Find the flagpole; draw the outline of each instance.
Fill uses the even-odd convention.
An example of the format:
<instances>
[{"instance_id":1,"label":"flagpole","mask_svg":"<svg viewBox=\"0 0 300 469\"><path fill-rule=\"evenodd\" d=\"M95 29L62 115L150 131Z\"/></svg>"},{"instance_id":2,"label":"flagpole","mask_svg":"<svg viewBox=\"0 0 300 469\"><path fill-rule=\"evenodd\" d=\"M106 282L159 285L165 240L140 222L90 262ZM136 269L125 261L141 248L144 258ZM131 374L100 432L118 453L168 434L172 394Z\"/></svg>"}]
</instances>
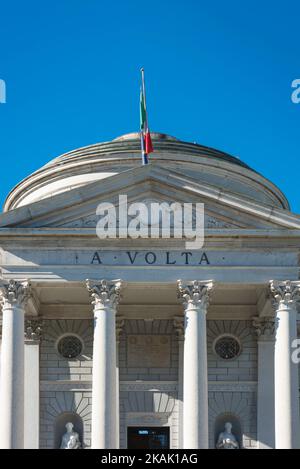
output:
<instances>
[{"instance_id":1,"label":"flagpole","mask_svg":"<svg viewBox=\"0 0 300 469\"><path fill-rule=\"evenodd\" d=\"M146 126L146 130L148 130L148 118L147 113L146 96L145 83L144 68L141 68L142 84L142 89L144 98L145 108L145 112Z\"/></svg>"},{"instance_id":2,"label":"flagpole","mask_svg":"<svg viewBox=\"0 0 300 469\"><path fill-rule=\"evenodd\" d=\"M142 81L141 92L141 101L140 105L141 119L141 145L143 165L148 165L148 154L153 152L153 147L151 139L150 131L149 131L147 111L146 104L146 97L145 82L144 69L140 68Z\"/></svg>"},{"instance_id":3,"label":"flagpole","mask_svg":"<svg viewBox=\"0 0 300 469\"><path fill-rule=\"evenodd\" d=\"M145 151L144 138L143 132L142 128L140 132L141 146L142 160L142 164L145 165L149 164L148 163L146 157Z\"/></svg>"},{"instance_id":4,"label":"flagpole","mask_svg":"<svg viewBox=\"0 0 300 469\"><path fill-rule=\"evenodd\" d=\"M145 152L144 129L142 127L140 133L141 144L142 162L143 165L147 165L148 163L147 156ZM143 96L144 102L145 104L145 93L144 74L144 70L145 69L141 68L142 80L141 95ZM146 121L146 126L147 124L147 119Z\"/></svg>"}]
</instances>

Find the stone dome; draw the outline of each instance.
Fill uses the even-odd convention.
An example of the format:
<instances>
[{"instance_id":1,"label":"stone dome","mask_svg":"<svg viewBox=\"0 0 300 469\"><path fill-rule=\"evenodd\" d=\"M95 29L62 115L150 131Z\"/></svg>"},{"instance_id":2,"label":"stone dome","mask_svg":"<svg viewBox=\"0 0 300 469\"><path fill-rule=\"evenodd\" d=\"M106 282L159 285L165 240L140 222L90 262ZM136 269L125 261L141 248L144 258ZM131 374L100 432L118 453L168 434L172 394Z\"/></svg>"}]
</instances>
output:
<instances>
[{"instance_id":1,"label":"stone dome","mask_svg":"<svg viewBox=\"0 0 300 469\"><path fill-rule=\"evenodd\" d=\"M4 211L8 211L91 183L137 167L141 165L140 144L140 133L129 133L116 138L111 141L86 146L69 152L55 158L19 183L9 194L5 202ZM195 143L182 141L172 136L161 133L154 132L150 134L153 140L154 152L150 157L151 164L169 169L183 174L204 183L236 193L271 206L289 209L289 204L285 197L278 188L239 159L221 151Z\"/></svg>"}]
</instances>

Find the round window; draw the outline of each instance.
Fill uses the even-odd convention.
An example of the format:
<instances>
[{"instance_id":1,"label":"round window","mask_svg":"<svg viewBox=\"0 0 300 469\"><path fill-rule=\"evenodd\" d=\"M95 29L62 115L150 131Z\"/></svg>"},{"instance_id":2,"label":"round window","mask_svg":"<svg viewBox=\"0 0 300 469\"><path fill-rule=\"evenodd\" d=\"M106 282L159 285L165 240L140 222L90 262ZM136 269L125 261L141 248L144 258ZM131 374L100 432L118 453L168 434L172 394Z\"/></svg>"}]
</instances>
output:
<instances>
[{"instance_id":1,"label":"round window","mask_svg":"<svg viewBox=\"0 0 300 469\"><path fill-rule=\"evenodd\" d=\"M64 358L73 359L77 357L82 353L83 345L81 341L77 336L73 335L69 335L62 337L59 341L57 347L58 351Z\"/></svg>"},{"instance_id":2,"label":"round window","mask_svg":"<svg viewBox=\"0 0 300 469\"><path fill-rule=\"evenodd\" d=\"M225 360L231 360L235 358L239 355L241 351L241 347L237 339L231 336L222 336L215 341L214 350L215 348L215 353L221 358Z\"/></svg>"}]
</instances>

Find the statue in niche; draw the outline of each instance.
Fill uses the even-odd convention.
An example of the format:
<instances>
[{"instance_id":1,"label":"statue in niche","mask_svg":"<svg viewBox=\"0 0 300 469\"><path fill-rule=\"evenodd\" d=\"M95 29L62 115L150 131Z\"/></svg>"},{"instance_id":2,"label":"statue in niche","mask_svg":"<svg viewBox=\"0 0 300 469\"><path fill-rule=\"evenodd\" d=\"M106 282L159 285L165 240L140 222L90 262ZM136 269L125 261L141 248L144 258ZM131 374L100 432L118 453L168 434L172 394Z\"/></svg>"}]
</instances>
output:
<instances>
[{"instance_id":1,"label":"statue in niche","mask_svg":"<svg viewBox=\"0 0 300 469\"><path fill-rule=\"evenodd\" d=\"M239 449L239 444L235 436L232 432L232 424L228 421L225 425L224 431L220 433L216 446L217 449Z\"/></svg>"},{"instance_id":2,"label":"statue in niche","mask_svg":"<svg viewBox=\"0 0 300 469\"><path fill-rule=\"evenodd\" d=\"M67 432L63 435L61 443L60 449L79 449L81 448L81 444L78 433L73 431L74 426L73 423L69 422L65 425Z\"/></svg>"}]
</instances>

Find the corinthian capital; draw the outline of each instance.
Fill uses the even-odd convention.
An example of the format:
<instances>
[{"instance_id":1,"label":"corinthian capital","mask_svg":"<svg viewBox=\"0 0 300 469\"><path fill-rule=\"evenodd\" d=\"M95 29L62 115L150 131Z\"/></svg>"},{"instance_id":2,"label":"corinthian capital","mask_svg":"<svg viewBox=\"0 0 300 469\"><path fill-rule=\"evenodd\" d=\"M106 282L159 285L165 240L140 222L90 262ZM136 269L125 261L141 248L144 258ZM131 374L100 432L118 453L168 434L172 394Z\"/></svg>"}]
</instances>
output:
<instances>
[{"instance_id":1,"label":"corinthian capital","mask_svg":"<svg viewBox=\"0 0 300 469\"><path fill-rule=\"evenodd\" d=\"M125 320L123 316L117 316L116 319L116 337L118 344L120 341L120 337L123 331L125 323Z\"/></svg>"},{"instance_id":2,"label":"corinthian capital","mask_svg":"<svg viewBox=\"0 0 300 469\"><path fill-rule=\"evenodd\" d=\"M40 342L42 336L43 328L43 321L36 319L25 319L24 337L27 342Z\"/></svg>"},{"instance_id":3,"label":"corinthian capital","mask_svg":"<svg viewBox=\"0 0 300 469\"><path fill-rule=\"evenodd\" d=\"M282 282L276 281L270 281L270 291L273 298L273 302L275 302L275 306L280 305L291 306L296 304L296 302L300 300L300 281L291 281L287 280Z\"/></svg>"},{"instance_id":4,"label":"corinthian capital","mask_svg":"<svg viewBox=\"0 0 300 469\"><path fill-rule=\"evenodd\" d=\"M258 340L274 340L275 338L276 326L276 319L273 317L254 317L252 323L258 338Z\"/></svg>"},{"instance_id":5,"label":"corinthian capital","mask_svg":"<svg viewBox=\"0 0 300 469\"><path fill-rule=\"evenodd\" d=\"M213 281L195 281L183 283L180 279L177 283L178 298L180 298L186 307L190 306L197 307L201 307L205 308L208 306L210 293L213 287Z\"/></svg>"},{"instance_id":6,"label":"corinthian capital","mask_svg":"<svg viewBox=\"0 0 300 469\"><path fill-rule=\"evenodd\" d=\"M106 307L111 308L115 308L118 302L120 297L121 281L119 280L110 281L104 280L94 281L96 280L87 280L86 283L87 288L90 294L92 304L95 306Z\"/></svg>"},{"instance_id":7,"label":"corinthian capital","mask_svg":"<svg viewBox=\"0 0 300 469\"><path fill-rule=\"evenodd\" d=\"M7 282L2 280L0 283L0 295L3 306L10 306L15 305L21 307L25 307L30 296L31 291L30 282L26 281L19 282L11 279Z\"/></svg>"},{"instance_id":8,"label":"corinthian capital","mask_svg":"<svg viewBox=\"0 0 300 469\"><path fill-rule=\"evenodd\" d=\"M173 326L177 336L179 342L184 340L184 334L185 330L184 325L184 316L175 316L173 320Z\"/></svg>"}]
</instances>

